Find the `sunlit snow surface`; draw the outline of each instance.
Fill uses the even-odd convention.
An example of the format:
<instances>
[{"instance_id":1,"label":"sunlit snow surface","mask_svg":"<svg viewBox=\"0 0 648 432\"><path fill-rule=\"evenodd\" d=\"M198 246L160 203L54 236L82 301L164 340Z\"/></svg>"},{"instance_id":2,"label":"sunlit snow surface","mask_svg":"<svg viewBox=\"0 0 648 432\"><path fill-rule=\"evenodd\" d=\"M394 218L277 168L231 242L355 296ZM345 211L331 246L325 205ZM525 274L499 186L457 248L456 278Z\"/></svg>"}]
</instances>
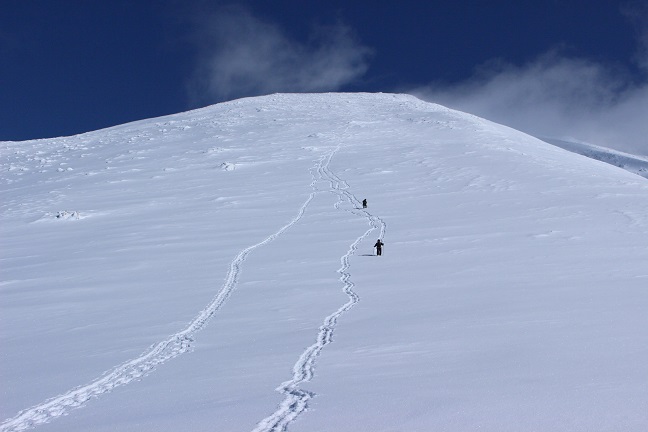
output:
<instances>
[{"instance_id":1,"label":"sunlit snow surface","mask_svg":"<svg viewBox=\"0 0 648 432\"><path fill-rule=\"evenodd\" d=\"M553 146L503 126L399 94L322 94L318 95L275 95L229 102L198 110L66 138L1 143L0 250L0 431L254 431L645 431L648 427L648 180L632 173ZM383 257L374 256L373 243L381 236L385 243Z\"/></svg>"}]
</instances>

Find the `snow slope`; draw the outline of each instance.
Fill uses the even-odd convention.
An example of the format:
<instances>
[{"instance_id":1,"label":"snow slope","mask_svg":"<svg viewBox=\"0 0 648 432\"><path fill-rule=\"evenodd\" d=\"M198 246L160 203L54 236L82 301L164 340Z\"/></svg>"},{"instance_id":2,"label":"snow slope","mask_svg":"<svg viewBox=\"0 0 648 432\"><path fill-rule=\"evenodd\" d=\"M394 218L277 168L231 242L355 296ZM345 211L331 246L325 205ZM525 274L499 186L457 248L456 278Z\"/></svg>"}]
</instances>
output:
<instances>
[{"instance_id":1,"label":"snow slope","mask_svg":"<svg viewBox=\"0 0 648 432\"><path fill-rule=\"evenodd\" d=\"M0 382L0 432L36 429L44 431L278 431L645 431L648 426L648 183L640 176L553 146L506 127L404 95L378 94L279 95L234 101L163 118L142 121L72 137L1 144ZM372 256L377 237L386 241L383 257Z\"/></svg>"}]
</instances>

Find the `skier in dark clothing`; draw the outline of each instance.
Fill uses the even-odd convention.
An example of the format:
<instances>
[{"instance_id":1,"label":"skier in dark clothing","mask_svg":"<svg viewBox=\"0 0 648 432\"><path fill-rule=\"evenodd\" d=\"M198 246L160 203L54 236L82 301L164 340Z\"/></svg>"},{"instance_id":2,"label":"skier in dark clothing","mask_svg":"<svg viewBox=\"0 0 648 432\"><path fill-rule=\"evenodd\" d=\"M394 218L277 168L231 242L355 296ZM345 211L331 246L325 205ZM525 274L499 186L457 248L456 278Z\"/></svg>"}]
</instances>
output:
<instances>
[{"instance_id":1,"label":"skier in dark clothing","mask_svg":"<svg viewBox=\"0 0 648 432\"><path fill-rule=\"evenodd\" d=\"M362 203L363 207L363 208L367 208L367 199L363 199Z\"/></svg>"},{"instance_id":2,"label":"skier in dark clothing","mask_svg":"<svg viewBox=\"0 0 648 432\"><path fill-rule=\"evenodd\" d=\"M374 246L375 247L377 251L377 255L380 256L382 255L382 246L384 246L384 244L379 238Z\"/></svg>"}]
</instances>

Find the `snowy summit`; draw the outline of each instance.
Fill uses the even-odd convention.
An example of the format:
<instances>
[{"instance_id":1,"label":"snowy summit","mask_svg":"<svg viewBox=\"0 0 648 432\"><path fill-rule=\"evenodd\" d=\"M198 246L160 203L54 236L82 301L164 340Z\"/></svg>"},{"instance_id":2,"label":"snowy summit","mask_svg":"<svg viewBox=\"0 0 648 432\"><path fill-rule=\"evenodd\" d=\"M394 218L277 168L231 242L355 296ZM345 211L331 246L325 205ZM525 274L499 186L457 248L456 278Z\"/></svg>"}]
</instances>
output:
<instances>
[{"instance_id":1,"label":"snowy summit","mask_svg":"<svg viewBox=\"0 0 648 432\"><path fill-rule=\"evenodd\" d=\"M315 431L646 431L648 424L648 181L638 175L554 146L504 126L405 95L381 94L280 94L228 102L185 113L128 124L72 137L1 143L0 383L0 431ZM384 242L381 256L376 255L377 240Z\"/></svg>"}]
</instances>

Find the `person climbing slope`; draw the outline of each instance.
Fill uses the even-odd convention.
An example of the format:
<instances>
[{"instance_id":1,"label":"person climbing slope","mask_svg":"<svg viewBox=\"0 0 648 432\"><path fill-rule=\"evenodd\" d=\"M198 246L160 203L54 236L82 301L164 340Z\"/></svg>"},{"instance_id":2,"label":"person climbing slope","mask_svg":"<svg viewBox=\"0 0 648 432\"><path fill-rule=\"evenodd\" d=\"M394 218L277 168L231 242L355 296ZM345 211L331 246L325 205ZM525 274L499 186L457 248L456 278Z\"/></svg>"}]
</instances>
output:
<instances>
[{"instance_id":1,"label":"person climbing slope","mask_svg":"<svg viewBox=\"0 0 648 432\"><path fill-rule=\"evenodd\" d=\"M363 207L363 208L367 208L367 199L363 199L362 203Z\"/></svg>"},{"instance_id":2,"label":"person climbing slope","mask_svg":"<svg viewBox=\"0 0 648 432\"><path fill-rule=\"evenodd\" d=\"M384 246L384 243L380 240L382 239L378 239L375 245L374 244L374 248L376 248L377 255L380 256L382 255L382 246Z\"/></svg>"}]
</instances>

